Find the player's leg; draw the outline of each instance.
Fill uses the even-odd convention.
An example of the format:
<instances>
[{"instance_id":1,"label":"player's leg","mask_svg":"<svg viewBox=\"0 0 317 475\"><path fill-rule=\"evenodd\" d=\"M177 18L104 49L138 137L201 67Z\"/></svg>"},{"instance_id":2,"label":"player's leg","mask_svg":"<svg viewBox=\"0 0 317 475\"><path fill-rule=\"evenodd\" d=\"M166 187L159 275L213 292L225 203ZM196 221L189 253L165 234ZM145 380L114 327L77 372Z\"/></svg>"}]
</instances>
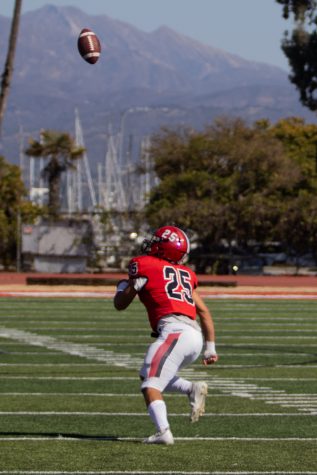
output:
<instances>
[{"instance_id":1,"label":"player's leg","mask_svg":"<svg viewBox=\"0 0 317 475\"><path fill-rule=\"evenodd\" d=\"M208 392L208 388L207 383L203 381L193 382L180 377L175 376L166 387L164 392L177 392L188 396L191 410L190 415L190 419L192 422L196 422L200 419L198 418L203 415L205 411L205 400Z\"/></svg>"},{"instance_id":2,"label":"player's leg","mask_svg":"<svg viewBox=\"0 0 317 475\"><path fill-rule=\"evenodd\" d=\"M177 325L177 328L173 328L173 325L167 325L162 332L159 338L150 346L145 358L141 373L143 378L142 389L150 417L158 429L158 434L145 440L148 443L173 443L169 427L165 402L163 400L162 393L173 379L175 387L176 381L180 382L179 379L186 385L186 381L176 377L176 374L181 367L186 366L196 359L200 354L202 346L202 339L200 333L188 327L188 325ZM188 382L186 392L187 390L189 395L193 385Z\"/></svg>"},{"instance_id":3,"label":"player's leg","mask_svg":"<svg viewBox=\"0 0 317 475\"><path fill-rule=\"evenodd\" d=\"M165 389L164 392L168 392L173 393L175 392L187 395L189 395L191 391L193 386L192 382L181 377L175 376L168 384Z\"/></svg>"},{"instance_id":4,"label":"player's leg","mask_svg":"<svg viewBox=\"0 0 317 475\"><path fill-rule=\"evenodd\" d=\"M157 430L157 433L143 440L143 442L149 444L161 444L170 445L174 443L174 439L169 425L166 405L163 399L155 399L149 403L147 407L148 413ZM147 388L143 392L148 394L151 388ZM149 396L144 394L146 400Z\"/></svg>"},{"instance_id":5,"label":"player's leg","mask_svg":"<svg viewBox=\"0 0 317 475\"><path fill-rule=\"evenodd\" d=\"M158 359L168 352L170 347L171 338L167 339L162 336L151 345L150 346L145 357L144 364L141 370L140 375L143 381L142 386L142 391L149 415L156 428L157 433L145 439L143 442L149 444L162 444L169 445L174 443L173 435L170 430L167 414L167 410L166 405L163 399L162 393L164 386L159 380L160 366Z\"/></svg>"},{"instance_id":6,"label":"player's leg","mask_svg":"<svg viewBox=\"0 0 317 475\"><path fill-rule=\"evenodd\" d=\"M197 422L200 416L204 414L205 410L205 400L208 392L208 388L207 383L203 381L193 382L177 376L174 376L165 388L164 392L177 392L185 395L189 398L190 408L190 420L193 422Z\"/></svg>"}]
</instances>

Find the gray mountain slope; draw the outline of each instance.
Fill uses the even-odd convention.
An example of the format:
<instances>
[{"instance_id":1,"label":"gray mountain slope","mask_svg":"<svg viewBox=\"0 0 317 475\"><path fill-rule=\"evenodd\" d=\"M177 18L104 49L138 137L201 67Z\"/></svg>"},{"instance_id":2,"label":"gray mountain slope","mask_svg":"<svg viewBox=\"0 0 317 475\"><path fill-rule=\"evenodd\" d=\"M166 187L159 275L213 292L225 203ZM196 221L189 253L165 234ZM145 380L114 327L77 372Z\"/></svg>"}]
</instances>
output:
<instances>
[{"instance_id":1,"label":"gray mountain slope","mask_svg":"<svg viewBox=\"0 0 317 475\"><path fill-rule=\"evenodd\" d=\"M201 43L163 26L151 33L143 32L128 24L111 18L105 15L91 16L74 7L59 7L49 5L22 15L12 88L10 92L5 120L2 152L11 162L18 163L22 135L26 146L27 136L37 136L41 127L74 132L74 109L78 108L83 128L85 141L92 167L103 160L110 124L114 133L124 126L125 132L139 138L164 125L188 124L199 129L220 115L240 116L250 121L265 117L273 121L286 116L301 116L310 121L315 121L315 116L301 106L293 86L289 82L286 72L274 66L250 61ZM77 40L80 30L85 27L91 28L99 36L102 46L102 56L96 65L90 65L81 58L77 50ZM5 46L0 49L0 65L4 64L10 25L9 18L0 16L0 44Z\"/></svg>"}]
</instances>

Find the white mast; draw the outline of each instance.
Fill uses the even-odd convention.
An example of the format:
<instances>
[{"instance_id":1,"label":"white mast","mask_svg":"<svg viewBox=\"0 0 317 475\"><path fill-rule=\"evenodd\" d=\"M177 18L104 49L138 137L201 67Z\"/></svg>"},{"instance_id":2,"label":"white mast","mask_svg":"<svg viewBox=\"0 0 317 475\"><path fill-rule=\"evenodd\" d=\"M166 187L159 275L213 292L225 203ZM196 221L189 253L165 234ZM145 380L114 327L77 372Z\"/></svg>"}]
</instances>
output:
<instances>
[{"instance_id":1,"label":"white mast","mask_svg":"<svg viewBox=\"0 0 317 475\"><path fill-rule=\"evenodd\" d=\"M108 148L105 159L105 184L104 203L107 210L111 210L124 211L127 209L127 205L126 194L123 186L122 179L121 169L118 163L118 157L117 148L115 142L114 136L110 135L108 143Z\"/></svg>"},{"instance_id":2,"label":"white mast","mask_svg":"<svg viewBox=\"0 0 317 475\"><path fill-rule=\"evenodd\" d=\"M92 180L88 158L86 151L83 154L83 160L85 176L87 180L90 198L93 208L95 208L97 204L96 196L95 191ZM76 107L75 112L75 132L76 142L77 146L85 147L83 135L78 109ZM77 163L77 175L78 183L77 181L78 199L78 207L80 211L82 208L82 182L81 177L82 171L80 163Z\"/></svg>"}]
</instances>

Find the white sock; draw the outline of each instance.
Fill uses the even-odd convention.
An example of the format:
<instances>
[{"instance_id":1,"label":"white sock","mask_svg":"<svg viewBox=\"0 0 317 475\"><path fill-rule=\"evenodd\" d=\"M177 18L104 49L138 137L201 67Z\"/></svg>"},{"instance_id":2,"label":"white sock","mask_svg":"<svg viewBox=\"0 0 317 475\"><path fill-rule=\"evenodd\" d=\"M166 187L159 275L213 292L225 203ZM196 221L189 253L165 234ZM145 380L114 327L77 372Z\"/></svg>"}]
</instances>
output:
<instances>
[{"instance_id":1,"label":"white sock","mask_svg":"<svg viewBox=\"0 0 317 475\"><path fill-rule=\"evenodd\" d=\"M191 392L192 388L192 382L189 381L179 377L174 377L169 383L166 387L165 390L167 392L179 392L183 394L188 394Z\"/></svg>"},{"instance_id":2,"label":"white sock","mask_svg":"<svg viewBox=\"0 0 317 475\"><path fill-rule=\"evenodd\" d=\"M148 407L148 412L151 419L155 425L158 431L162 431L166 430L169 426L169 424L167 418L167 411L165 403L163 400L156 400L152 402L151 402Z\"/></svg>"}]
</instances>

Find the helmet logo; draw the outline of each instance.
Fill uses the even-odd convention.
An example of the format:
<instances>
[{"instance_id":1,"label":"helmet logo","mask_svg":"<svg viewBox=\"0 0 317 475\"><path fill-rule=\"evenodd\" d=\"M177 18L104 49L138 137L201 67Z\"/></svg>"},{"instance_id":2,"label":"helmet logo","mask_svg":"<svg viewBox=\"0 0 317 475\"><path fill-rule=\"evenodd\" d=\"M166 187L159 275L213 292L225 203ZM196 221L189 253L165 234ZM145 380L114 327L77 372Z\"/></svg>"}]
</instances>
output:
<instances>
[{"instance_id":1,"label":"helmet logo","mask_svg":"<svg viewBox=\"0 0 317 475\"><path fill-rule=\"evenodd\" d=\"M178 240L179 240L177 233L174 232L169 229L166 229L162 234L162 238L164 239L168 239L169 241L174 242Z\"/></svg>"},{"instance_id":2,"label":"helmet logo","mask_svg":"<svg viewBox=\"0 0 317 475\"><path fill-rule=\"evenodd\" d=\"M187 236L182 230L174 226L166 226L156 230L150 241L144 239L144 245L141 249L148 254L154 256L167 260L171 262L180 264L187 256L190 250L190 244Z\"/></svg>"}]
</instances>

